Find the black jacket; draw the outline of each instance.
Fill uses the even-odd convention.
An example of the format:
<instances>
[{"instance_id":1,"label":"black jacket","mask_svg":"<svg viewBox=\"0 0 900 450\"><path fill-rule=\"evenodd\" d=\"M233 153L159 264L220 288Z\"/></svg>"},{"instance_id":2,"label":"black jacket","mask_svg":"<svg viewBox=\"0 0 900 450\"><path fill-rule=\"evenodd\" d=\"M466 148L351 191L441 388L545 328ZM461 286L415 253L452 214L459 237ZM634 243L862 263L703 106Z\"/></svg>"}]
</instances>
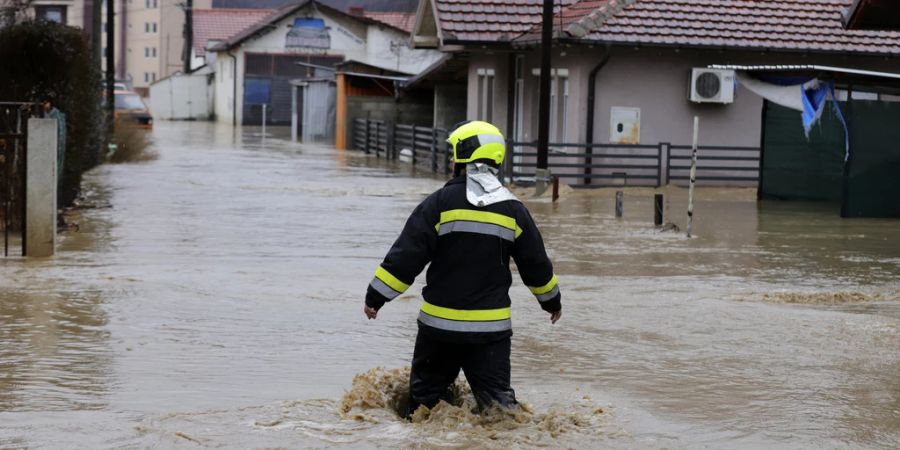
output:
<instances>
[{"instance_id":1,"label":"black jacket","mask_svg":"<svg viewBox=\"0 0 900 450\"><path fill-rule=\"evenodd\" d=\"M544 311L555 312L561 308L559 289L539 231L525 206L517 201L505 201L479 208L472 205L466 200L466 179L464 175L451 180L417 206L407 221L402 232L385 257L367 291L366 304L376 309L405 291L427 264L431 263L426 276L426 285L422 292L425 302L419 318L420 330L436 336L459 341L485 341L510 336L508 309L511 303L508 293L512 280L508 264L511 256L516 263L522 280L536 296Z\"/></svg>"}]
</instances>

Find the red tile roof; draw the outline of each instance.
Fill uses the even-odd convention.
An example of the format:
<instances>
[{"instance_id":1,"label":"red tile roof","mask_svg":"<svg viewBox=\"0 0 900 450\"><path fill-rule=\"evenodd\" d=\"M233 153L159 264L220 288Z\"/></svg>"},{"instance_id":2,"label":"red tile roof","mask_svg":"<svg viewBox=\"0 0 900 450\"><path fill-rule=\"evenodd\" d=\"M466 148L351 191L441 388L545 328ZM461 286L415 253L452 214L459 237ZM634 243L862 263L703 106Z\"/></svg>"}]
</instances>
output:
<instances>
[{"instance_id":1,"label":"red tile roof","mask_svg":"<svg viewBox=\"0 0 900 450\"><path fill-rule=\"evenodd\" d=\"M196 55L200 57L204 56L207 44L210 40L217 41L224 41L245 29L259 22L274 11L267 9L195 9L193 13L194 27L194 40L193 44Z\"/></svg>"},{"instance_id":2,"label":"red tile roof","mask_svg":"<svg viewBox=\"0 0 900 450\"><path fill-rule=\"evenodd\" d=\"M492 42L497 41L509 41L540 25L543 0L435 0L437 14L444 40ZM576 0L555 0L554 4L571 5ZM560 11L558 5L554 11Z\"/></svg>"},{"instance_id":3,"label":"red tile roof","mask_svg":"<svg viewBox=\"0 0 900 450\"><path fill-rule=\"evenodd\" d=\"M365 11L363 16L397 29L410 33L412 32L415 22L415 12L385 12Z\"/></svg>"},{"instance_id":4,"label":"red tile roof","mask_svg":"<svg viewBox=\"0 0 900 450\"><path fill-rule=\"evenodd\" d=\"M555 35L584 41L636 45L664 45L737 49L759 49L895 55L900 57L900 32L845 30L842 25L842 13L853 0L591 0L563 1L563 11L555 15ZM499 41L536 42L540 39L541 0L436 0L438 16L445 41Z\"/></svg>"}]
</instances>

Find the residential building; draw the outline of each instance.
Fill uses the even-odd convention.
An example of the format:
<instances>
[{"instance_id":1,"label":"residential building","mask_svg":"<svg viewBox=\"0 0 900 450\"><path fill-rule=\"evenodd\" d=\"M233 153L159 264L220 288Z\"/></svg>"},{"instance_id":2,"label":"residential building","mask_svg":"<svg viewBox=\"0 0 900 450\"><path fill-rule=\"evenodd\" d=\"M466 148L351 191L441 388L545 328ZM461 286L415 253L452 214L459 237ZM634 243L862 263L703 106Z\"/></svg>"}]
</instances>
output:
<instances>
[{"instance_id":1,"label":"residential building","mask_svg":"<svg viewBox=\"0 0 900 450\"><path fill-rule=\"evenodd\" d=\"M694 116L699 117L702 183L760 186L760 195L846 201L846 191L864 192L872 198L896 198L896 192L886 195L862 181L874 173L854 175L854 153L858 170L865 160L866 168L900 167L900 155L889 156L890 127L881 127L878 134L860 127L899 118L900 32L847 30L842 23L853 0L810 0L802 2L720 0L712 3L687 0L563 0L554 12L550 104L551 169L571 184L620 184L642 176L644 184L685 183L688 177L683 148L692 142ZM494 121L515 143L512 149L522 155L534 151L538 133L538 108L541 44L541 0L503 4L491 1L421 0L411 42L415 48L439 48L448 56L419 79L441 80L448 86L466 86L466 118ZM759 82L790 84L813 82L837 87L833 95L839 102L828 102L829 113L820 127L804 134L801 115L751 90L750 83L738 82L743 75ZM591 156L591 151L613 151L601 146L623 146L619 153L636 158L639 144L658 148L660 165L645 169L629 167L636 164ZM533 157L513 157L514 173L525 174L535 166ZM461 61L468 66L464 76L446 79L446 68ZM708 167L714 149L741 151L721 158L722 166ZM697 79L714 65L729 66L703 78L716 83L714 90ZM790 91L799 104L807 86ZM449 101L435 88L435 104ZM845 105L844 119L837 120L839 104ZM677 172L664 167L679 162ZM680 151L676 161L666 157ZM705 88L715 93L704 98Z\"/></svg>"},{"instance_id":2,"label":"residential building","mask_svg":"<svg viewBox=\"0 0 900 450\"><path fill-rule=\"evenodd\" d=\"M109 0L114 2L115 12L115 40L116 78L129 84L137 92L145 96L148 94L150 85L157 80L183 70L185 12L184 8L185 2L174 0ZM213 0L193 0L193 9L203 9L211 6ZM106 44L106 2L103 4L103 43Z\"/></svg>"},{"instance_id":3,"label":"residential building","mask_svg":"<svg viewBox=\"0 0 900 450\"><path fill-rule=\"evenodd\" d=\"M317 1L306 1L301 3L283 7L261 21L208 50L216 54L215 115L219 121L237 124L259 124L265 107L267 123L286 124L290 122L291 80L333 77L338 63L352 61L360 65L411 76L422 71L441 57L440 52L432 50L417 50L408 48L409 32L364 16L337 10Z\"/></svg>"},{"instance_id":4,"label":"residential building","mask_svg":"<svg viewBox=\"0 0 900 450\"><path fill-rule=\"evenodd\" d=\"M90 12L89 8L93 2L92 0L35 0L31 5L33 17L37 19L45 20L62 23L67 25L81 28L85 28L85 24L90 22Z\"/></svg>"},{"instance_id":5,"label":"residential building","mask_svg":"<svg viewBox=\"0 0 900 450\"><path fill-rule=\"evenodd\" d=\"M211 47L223 42L242 31L259 22L271 14L275 10L267 9L252 9L215 8L211 9L195 9L193 16L193 55L195 67L206 64L215 65L215 53L206 51Z\"/></svg>"}]
</instances>

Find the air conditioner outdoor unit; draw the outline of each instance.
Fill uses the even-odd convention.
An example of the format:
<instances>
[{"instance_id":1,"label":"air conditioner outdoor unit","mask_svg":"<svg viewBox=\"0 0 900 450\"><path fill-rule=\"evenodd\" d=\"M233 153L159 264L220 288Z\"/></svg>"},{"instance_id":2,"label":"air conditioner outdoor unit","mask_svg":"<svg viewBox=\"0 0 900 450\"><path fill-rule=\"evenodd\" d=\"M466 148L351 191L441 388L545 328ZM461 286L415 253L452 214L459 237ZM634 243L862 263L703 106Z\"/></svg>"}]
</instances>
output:
<instances>
[{"instance_id":1,"label":"air conditioner outdoor unit","mask_svg":"<svg viewBox=\"0 0 900 450\"><path fill-rule=\"evenodd\" d=\"M734 89L735 75L733 70L729 70L698 68L693 68L691 76L690 93L690 101L697 103L721 103L723 104L732 103L734 98Z\"/></svg>"}]
</instances>

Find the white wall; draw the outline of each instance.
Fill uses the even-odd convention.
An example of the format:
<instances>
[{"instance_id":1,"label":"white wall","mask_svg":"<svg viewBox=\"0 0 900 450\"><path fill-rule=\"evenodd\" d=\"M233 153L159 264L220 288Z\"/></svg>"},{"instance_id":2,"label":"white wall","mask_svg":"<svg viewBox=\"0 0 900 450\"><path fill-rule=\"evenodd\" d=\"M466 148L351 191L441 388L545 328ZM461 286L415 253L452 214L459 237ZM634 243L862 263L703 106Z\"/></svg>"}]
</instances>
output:
<instances>
[{"instance_id":1,"label":"white wall","mask_svg":"<svg viewBox=\"0 0 900 450\"><path fill-rule=\"evenodd\" d=\"M233 123L234 119L233 101L235 84L233 70L233 60L226 52L217 53L215 76L214 110L217 121L228 124Z\"/></svg>"},{"instance_id":2,"label":"white wall","mask_svg":"<svg viewBox=\"0 0 900 450\"><path fill-rule=\"evenodd\" d=\"M170 120L184 120L188 119L207 120L212 113L212 97L207 85L207 79L208 69L188 75L173 75L151 85L150 90L151 109L155 119Z\"/></svg>"},{"instance_id":3,"label":"white wall","mask_svg":"<svg viewBox=\"0 0 900 450\"><path fill-rule=\"evenodd\" d=\"M644 50L622 49L613 51L607 64L597 73L595 97L594 142L609 143L610 109L615 106L641 108L640 144L667 142L674 144L690 144L692 131L692 117L697 114L701 119L701 145L759 146L762 99L740 88L736 91L734 103L729 105L697 105L688 101L687 93L690 68L716 63L715 54L708 56L668 50ZM563 48L554 50L552 65L553 69L567 69L569 86L565 140L574 143L584 142L587 126L589 72L602 60L604 52L601 48ZM468 87L468 117L473 120L477 114L477 69L482 68L495 68L494 107L494 123L505 132L507 103L507 55L502 53L473 55L470 61ZM525 55L524 122L524 141L537 140L537 126L539 79L532 71L540 66L540 52L534 51Z\"/></svg>"}]
</instances>

